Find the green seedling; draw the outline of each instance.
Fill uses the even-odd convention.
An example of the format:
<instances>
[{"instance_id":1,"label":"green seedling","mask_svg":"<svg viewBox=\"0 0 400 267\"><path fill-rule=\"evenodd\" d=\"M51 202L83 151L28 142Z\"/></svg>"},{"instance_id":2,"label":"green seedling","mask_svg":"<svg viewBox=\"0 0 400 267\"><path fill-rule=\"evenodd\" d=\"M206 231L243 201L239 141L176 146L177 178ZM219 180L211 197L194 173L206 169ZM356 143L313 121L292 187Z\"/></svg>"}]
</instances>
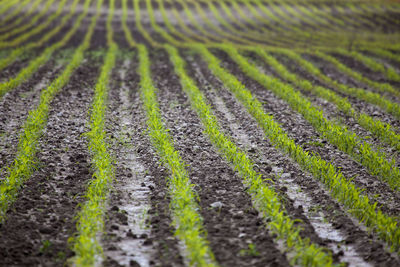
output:
<instances>
[{"instance_id":1,"label":"green seedling","mask_svg":"<svg viewBox=\"0 0 400 267\"><path fill-rule=\"evenodd\" d=\"M248 245L248 249L242 249L239 251L239 255L242 256L249 256L256 257L260 255L260 252L257 251L256 248L255 244L251 243L249 244Z\"/></svg>"},{"instance_id":2,"label":"green seedling","mask_svg":"<svg viewBox=\"0 0 400 267\"><path fill-rule=\"evenodd\" d=\"M207 104L204 96L191 78L187 75L184 62L175 48L166 44L165 48L169 54L170 59L174 66L176 72L180 78L180 82L184 91L188 97L193 109L196 111L204 128L204 133L225 159L233 165L235 170L239 176L243 178L243 183L252 198L255 207L263 218L268 222L268 227L274 235L275 233L278 239L284 241L289 250L293 251L295 255L292 259L293 263L313 266L322 265L332 265L332 258L330 254L325 252L323 248L311 243L309 239L304 239L300 237L299 233L301 229L293 224L296 223L287 214L278 196L274 190L266 185L261 175L254 170L254 163L250 160L248 155L242 151L232 142L230 137L224 134L210 106ZM202 46L197 46L196 51L203 55L207 50Z\"/></svg>"},{"instance_id":3,"label":"green seedling","mask_svg":"<svg viewBox=\"0 0 400 267\"><path fill-rule=\"evenodd\" d=\"M42 245L39 250L41 253L45 253L49 251L52 245L51 241L47 240L43 240L42 243Z\"/></svg>"},{"instance_id":4,"label":"green seedling","mask_svg":"<svg viewBox=\"0 0 400 267\"><path fill-rule=\"evenodd\" d=\"M224 84L242 104L257 122L273 145L288 155L300 165L305 170L309 172L317 179L323 183L332 196L334 198L345 207L348 212L354 216L370 230L375 232L379 237L386 242L393 251L400 251L400 229L398 226L397 218L386 215L377 207L377 203L372 203L368 197L348 179L333 165L315 154L311 154L295 143L280 126L271 115L265 113L261 103L253 96L249 90L232 75L220 67L220 62L204 46L198 46L196 50L206 61L211 70ZM302 259L303 254L299 254L299 258L295 259ZM228 48L233 50L233 47Z\"/></svg>"}]
</instances>

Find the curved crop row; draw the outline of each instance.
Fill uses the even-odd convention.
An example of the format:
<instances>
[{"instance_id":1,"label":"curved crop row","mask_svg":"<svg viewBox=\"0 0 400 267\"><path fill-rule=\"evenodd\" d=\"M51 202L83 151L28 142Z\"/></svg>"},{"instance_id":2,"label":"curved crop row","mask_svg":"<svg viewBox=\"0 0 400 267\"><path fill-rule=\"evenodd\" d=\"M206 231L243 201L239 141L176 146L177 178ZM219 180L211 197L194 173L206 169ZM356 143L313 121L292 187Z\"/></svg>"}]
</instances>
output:
<instances>
[{"instance_id":1,"label":"curved crop row","mask_svg":"<svg viewBox=\"0 0 400 267\"><path fill-rule=\"evenodd\" d=\"M198 2L198 1L189 0L189 2L195 6L196 11L200 16L202 20L207 26L224 39L224 38L228 40L234 40L240 43L241 43L249 45L255 45L258 43L248 40L247 40L239 36L226 31L222 29L217 25L211 22L207 15L201 6ZM183 2L185 1L181 0L179 1ZM189 8L188 10L191 12Z\"/></svg>"},{"instance_id":2,"label":"curved crop row","mask_svg":"<svg viewBox=\"0 0 400 267\"><path fill-rule=\"evenodd\" d=\"M182 44L182 43L178 41L163 29L158 25L154 16L154 12L152 7L151 0L144 0L146 1L146 5L150 20L150 23L154 30L159 34L168 42L175 45L178 45Z\"/></svg>"},{"instance_id":3,"label":"curved crop row","mask_svg":"<svg viewBox=\"0 0 400 267\"><path fill-rule=\"evenodd\" d=\"M393 251L400 252L400 229L398 226L397 219L386 215L377 207L377 203L372 204L367 196L350 181L338 170L330 163L325 161L319 156L315 154L311 154L295 143L272 117L264 112L262 105L243 84L238 81L236 77L221 68L219 60L214 56L204 47L200 47L196 50L206 61L211 70L235 96L238 99L257 122L273 145L287 154L294 160L304 169L308 171L316 178L323 183L332 196L334 198L346 208L348 212L356 217L360 222L365 224L370 230L376 233L382 239L386 241Z\"/></svg>"},{"instance_id":4,"label":"curved crop row","mask_svg":"<svg viewBox=\"0 0 400 267\"><path fill-rule=\"evenodd\" d=\"M0 22L0 26L2 26L19 13L27 4L31 2L31 0L24 0L23 2L18 4L18 5L13 11L8 13ZM11 0L10 2L12 2Z\"/></svg>"},{"instance_id":5,"label":"curved crop row","mask_svg":"<svg viewBox=\"0 0 400 267\"><path fill-rule=\"evenodd\" d=\"M360 50L364 51L369 52L376 55L387 59L392 60L398 63L400 63L400 55L390 52L390 51L378 48L370 48L364 47Z\"/></svg>"},{"instance_id":6,"label":"curved crop row","mask_svg":"<svg viewBox=\"0 0 400 267\"><path fill-rule=\"evenodd\" d=\"M376 105L397 118L400 118L400 105L389 100L377 93L370 92L360 88L356 88L350 87L337 81L332 79L323 73L316 67L311 63L304 59L297 53L294 52L287 49L272 48L268 48L267 50L288 56L292 60L301 66L308 72L335 89L344 94L352 96L371 104Z\"/></svg>"},{"instance_id":7,"label":"curved crop row","mask_svg":"<svg viewBox=\"0 0 400 267\"><path fill-rule=\"evenodd\" d=\"M0 71L12 63L19 57L24 53L26 53L34 48L38 48L42 46L51 38L55 35L66 25L69 20L75 13L77 5L73 5L69 13L61 19L60 23L50 31L43 35L40 40L32 42L17 48L13 49L9 55L3 59L0 59ZM86 16L91 0L89 1L85 0L85 2L82 14L78 18L75 23L75 25L77 24L77 21L80 21ZM73 30L76 31L78 26L73 26L72 28L77 27ZM0 88L0 97L2 94ZM68 32L67 35L71 35ZM0 87L1 89L1 84Z\"/></svg>"},{"instance_id":8,"label":"curved crop row","mask_svg":"<svg viewBox=\"0 0 400 267\"><path fill-rule=\"evenodd\" d=\"M2 15L2 14L7 12L10 9L19 4L19 0L10 0L12 1L8 1L0 7L0 15Z\"/></svg>"},{"instance_id":9,"label":"curved crop row","mask_svg":"<svg viewBox=\"0 0 400 267\"><path fill-rule=\"evenodd\" d=\"M211 40L207 38L207 35L204 36L196 33L192 30L182 18L182 15L178 12L176 8L175 3L173 0L167 0L165 1L171 5L172 5L172 10L171 10L173 14L175 19L177 20L179 27L181 27L184 32L184 34L191 36L191 37L202 41L205 43L209 43L210 41ZM165 2L161 0L157 0L161 3ZM192 25L196 28L196 30L198 25ZM184 10L187 16L187 10ZM194 23L192 22L194 21L190 20L191 23Z\"/></svg>"},{"instance_id":10,"label":"curved crop row","mask_svg":"<svg viewBox=\"0 0 400 267\"><path fill-rule=\"evenodd\" d=\"M343 49L334 49L328 51L331 52L335 53L349 57L351 57L364 64L371 69L377 72L379 72L385 75L387 79L395 81L400 81L400 74L397 73L396 70L381 63L380 63L372 58L371 58L360 53L355 51L350 51ZM400 95L400 94L396 94L396 95Z\"/></svg>"},{"instance_id":11,"label":"curved crop row","mask_svg":"<svg viewBox=\"0 0 400 267\"><path fill-rule=\"evenodd\" d=\"M6 213L11 204L15 201L19 190L25 181L29 179L35 168L36 163L35 158L38 142L47 123L47 118L52 100L59 91L68 81L72 74L79 66L83 59L83 53L89 46L90 40L94 30L94 25L91 25L83 43L74 53L69 63L62 73L45 89L41 93L39 103L37 107L29 113L29 115L23 127L23 131L19 139L18 148L16 158L8 176L0 183L0 222L6 219Z\"/></svg>"},{"instance_id":12,"label":"curved crop row","mask_svg":"<svg viewBox=\"0 0 400 267\"><path fill-rule=\"evenodd\" d=\"M186 15L191 24L198 32L202 34L203 35L199 35L197 34L195 35L202 36L210 41L213 40L222 41L222 38L214 34L210 33L210 31L208 31L203 27L200 24L196 19L188 5L185 0L178 0L178 4L179 2L181 4ZM175 17L178 17L178 15L176 11L175 13Z\"/></svg>"},{"instance_id":13,"label":"curved crop row","mask_svg":"<svg viewBox=\"0 0 400 267\"><path fill-rule=\"evenodd\" d=\"M340 96L333 91L320 86L314 86L310 81L302 79L296 75L287 70L285 66L281 64L273 57L269 55L259 48L251 49L251 50L258 54L266 63L276 70L277 73L284 79L292 83L303 90L308 91L326 100L335 104L337 108L346 114L353 117L363 128L371 132L385 142L393 147L400 152L400 136L395 132L390 124L381 121L361 112L357 112L352 106L350 102L347 99Z\"/></svg>"},{"instance_id":14,"label":"curved crop row","mask_svg":"<svg viewBox=\"0 0 400 267\"><path fill-rule=\"evenodd\" d=\"M221 154L232 164L234 168L242 178L256 208L267 222L267 224L272 233L276 234L278 240L284 241L287 248L294 254L291 262L305 266L328 266L332 265L332 258L330 254L325 253L324 249L312 243L307 239L301 238L299 234L300 228L295 226L293 221L287 214L276 193L272 188L267 186L261 175L254 170L254 166L247 154L242 151L220 130L221 128L209 105L206 104L205 98L192 79L186 74L184 61L180 57L176 48L169 46L165 46L174 65L175 71L178 75L183 89L187 95L193 108L197 113L201 121L204 128L204 132L218 149Z\"/></svg>"},{"instance_id":15,"label":"curved crop row","mask_svg":"<svg viewBox=\"0 0 400 267\"><path fill-rule=\"evenodd\" d=\"M0 48L5 48L10 47L13 45L17 45L19 44L18 39L19 37L23 41L26 35L27 36L28 36L30 31L18 37L17 37L12 41L13 43L11 44L11 41L8 42L4 40L27 30L28 29L32 28L48 11L52 6L55 1L56 0L51 0L46 3L46 4L41 11L30 20L29 23L24 24L19 27L0 35ZM58 12L57 16L54 14L48 18L47 19L44 23L40 24L41 25L42 25L51 19L53 20L57 18L58 17L67 1L68 0L62 0L59 4ZM31 29L32 32L35 29Z\"/></svg>"},{"instance_id":16,"label":"curved crop row","mask_svg":"<svg viewBox=\"0 0 400 267\"><path fill-rule=\"evenodd\" d=\"M359 73L353 70L342 63L339 60L332 56L322 52L318 51L314 51L313 54L314 54L318 57L332 64L339 70L349 76L353 78L370 86L376 90L381 93L389 93L398 97L400 97L400 91L397 90L393 88L390 84L386 83L382 83L376 82L371 80Z\"/></svg>"},{"instance_id":17,"label":"curved crop row","mask_svg":"<svg viewBox=\"0 0 400 267\"><path fill-rule=\"evenodd\" d=\"M256 66L252 65L242 56L235 49L227 47L221 47L238 65L244 73L261 84L266 89L271 91L280 98L286 101L292 109L300 113L322 136L339 149L366 167L371 174L376 176L381 180L387 182L394 190L400 190L400 170L398 169L394 160L388 162L385 153L373 150L370 144L361 140L357 135L349 130L345 127L331 120L325 118L322 110L315 106L304 96L298 91L294 90L292 86L282 82L278 79L262 73Z\"/></svg>"},{"instance_id":18,"label":"curved crop row","mask_svg":"<svg viewBox=\"0 0 400 267\"><path fill-rule=\"evenodd\" d=\"M17 18L11 22L1 27L0 28L0 32L3 32L8 31L15 27L25 20L25 19L30 17L31 15L41 3L44 0L36 0L24 14L25 15L19 15L18 18ZM51 0L47 0L49 1Z\"/></svg>"},{"instance_id":19,"label":"curved crop row","mask_svg":"<svg viewBox=\"0 0 400 267\"><path fill-rule=\"evenodd\" d=\"M144 28L141 21L141 12L139 2L140 4L140 0L132 0L133 2L134 9L135 15L135 20L136 26L139 31L150 45L154 47L156 47L159 45Z\"/></svg>"},{"instance_id":20,"label":"curved crop row","mask_svg":"<svg viewBox=\"0 0 400 267\"><path fill-rule=\"evenodd\" d=\"M15 88L19 85L24 82L42 65L49 60L53 53L58 49L66 44L76 32L79 28L83 19L85 18L92 0L85 0L85 4L83 13L78 17L73 26L65 35L62 40L56 43L45 49L41 55L30 61L28 66L23 69L14 77L5 82L0 83L0 98L6 93L11 90ZM23 48L17 49L8 57L2 61L0 61L0 69L11 62L23 52ZM71 14L75 13L76 5L71 9ZM70 17L63 17L66 18L65 23ZM59 28L55 28L56 31L61 29ZM27 48L30 49L29 45Z\"/></svg>"},{"instance_id":21,"label":"curved crop row","mask_svg":"<svg viewBox=\"0 0 400 267\"><path fill-rule=\"evenodd\" d=\"M171 138L163 125L156 95L156 89L153 84L151 78L149 57L146 49L143 45L139 45L138 49L139 61L140 63L138 72L141 78L140 82L141 94L147 118L149 133L152 143L160 157L162 163L171 173L168 190L171 197L171 201L170 205L173 216L173 222L175 229L175 234L184 242L191 265L196 266L216 266L213 255L206 239L206 233L202 221L202 217L197 211L199 208L195 198L199 198L194 191L187 172L185 168L185 164L179 154L174 148Z\"/></svg>"},{"instance_id":22,"label":"curved crop row","mask_svg":"<svg viewBox=\"0 0 400 267\"><path fill-rule=\"evenodd\" d=\"M122 12L123 12L121 21L123 30L127 41L130 46L134 46L136 43L133 38L128 26L127 25L126 21L128 16L127 11L128 11L127 4L127 0L122 0Z\"/></svg>"},{"instance_id":23,"label":"curved crop row","mask_svg":"<svg viewBox=\"0 0 400 267\"><path fill-rule=\"evenodd\" d=\"M197 42L185 34L182 33L173 26L170 21L167 13L164 6L164 1L162 0L157 0L158 6L165 24L168 30L174 35L178 37L187 44L188 43L192 43ZM153 13L152 9L151 12Z\"/></svg>"},{"instance_id":24,"label":"curved crop row","mask_svg":"<svg viewBox=\"0 0 400 267\"><path fill-rule=\"evenodd\" d=\"M114 1L110 0L109 12L107 20L107 40L108 48L100 74L94 89L94 97L90 117L90 131L86 134L89 143L88 147L91 155L91 162L93 170L93 177L88 186L85 196L85 201L77 216L77 234L73 241L73 250L76 254L72 260L74 266L94 266L101 261L102 253L102 247L99 243L98 238L104 228L104 224L105 204L107 200L110 189L110 185L114 178L114 169L110 155L107 148L105 126L105 115L107 106L108 88L111 72L115 64L118 47L113 40L113 33L111 24L114 13ZM97 1L97 11L96 16L92 18L90 28L92 34L98 18L100 17L103 0ZM85 39L85 49L89 47L90 43L90 39Z\"/></svg>"}]
</instances>

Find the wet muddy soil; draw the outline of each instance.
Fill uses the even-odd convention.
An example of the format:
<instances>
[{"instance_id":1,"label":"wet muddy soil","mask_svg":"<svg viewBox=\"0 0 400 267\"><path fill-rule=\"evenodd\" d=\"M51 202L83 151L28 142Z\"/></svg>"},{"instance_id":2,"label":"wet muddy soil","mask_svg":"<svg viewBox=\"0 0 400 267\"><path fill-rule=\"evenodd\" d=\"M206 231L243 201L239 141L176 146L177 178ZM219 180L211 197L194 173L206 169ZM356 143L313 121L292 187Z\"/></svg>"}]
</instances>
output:
<instances>
[{"instance_id":1,"label":"wet muddy soil","mask_svg":"<svg viewBox=\"0 0 400 267\"><path fill-rule=\"evenodd\" d=\"M276 121L280 123L281 127L288 132L288 135L294 139L296 143L302 146L305 150L319 154L325 160L332 163L341 169L345 177L352 178L354 183L365 191L371 199L375 200L385 213L396 216L400 208L399 202L400 200L400 194L390 189L388 185L368 173L368 172L363 166L356 162L347 155L325 141L301 115L291 109L286 102L278 98L271 92L253 80L248 78L231 59L228 58L226 54L218 50L213 51L223 62L223 66L230 71L262 102L266 113L273 115Z\"/></svg>"},{"instance_id":2,"label":"wet muddy soil","mask_svg":"<svg viewBox=\"0 0 400 267\"><path fill-rule=\"evenodd\" d=\"M305 233L315 242L333 249L336 257L353 265L366 266L366 264L389 266L398 263L398 259L386 251L385 246L361 227L353 218L348 216L341 206L332 199L322 185L306 173L302 171L300 167L289 158L278 151L266 140L261 130L253 119L247 113L244 108L223 86L219 80L214 77L200 58L196 57L190 61L203 73L205 81L198 80L202 88L212 87L216 90L212 92L208 89L204 90L212 105L216 105L219 97L225 104L228 109L223 112L219 111L217 106L214 110L226 129L237 139L240 146L247 149L253 161L262 169L269 171L276 182L278 191L288 201L286 207L290 215L303 220L306 226L312 224ZM290 188L297 185L301 193L307 194L309 203L299 204L299 199L289 199L299 193L297 192L290 193ZM339 232L339 236L330 236L335 232L328 227L332 227ZM321 221L317 224L315 220L317 216L322 216ZM231 125L235 123L238 125L237 129L232 129ZM230 119L226 115L226 111L234 116ZM328 221L332 226L324 226ZM306 213L307 204L311 206ZM243 134L249 140L243 140ZM318 238L311 238L317 233Z\"/></svg>"},{"instance_id":3,"label":"wet muddy soil","mask_svg":"<svg viewBox=\"0 0 400 267\"><path fill-rule=\"evenodd\" d=\"M284 266L288 264L285 258L277 248L257 212L252 206L251 200L245 191L241 179L234 172L232 168L215 150L202 132L202 126L195 112L191 110L190 105L180 86L178 77L172 72L173 68L164 51L158 51L153 58L153 76L159 89L160 106L166 124L174 140L175 147L179 150L184 161L188 163L189 176L194 184L201 200L200 205L208 240L218 262L225 266L247 266L250 262L251 266ZM249 251L249 244L253 244L257 252L268 251L268 253L256 253L260 255L252 255Z\"/></svg>"},{"instance_id":4,"label":"wet muddy soil","mask_svg":"<svg viewBox=\"0 0 400 267\"><path fill-rule=\"evenodd\" d=\"M77 213L79 203L83 202L83 195L85 191L87 181L91 178L91 174L87 143L83 136L87 129L87 116L92 96L92 89L98 72L97 68L93 66L93 62L88 62L78 68L68 84L56 97L52 102L47 127L39 143L39 151L37 155L37 170L25 184L20 193L20 197L9 210L6 221L0 228L0 245L1 249L0 265L7 266L15 265L22 266L58 266L63 264L67 259L73 255L68 244L68 239L75 231L75 224L74 217Z\"/></svg>"}]
</instances>

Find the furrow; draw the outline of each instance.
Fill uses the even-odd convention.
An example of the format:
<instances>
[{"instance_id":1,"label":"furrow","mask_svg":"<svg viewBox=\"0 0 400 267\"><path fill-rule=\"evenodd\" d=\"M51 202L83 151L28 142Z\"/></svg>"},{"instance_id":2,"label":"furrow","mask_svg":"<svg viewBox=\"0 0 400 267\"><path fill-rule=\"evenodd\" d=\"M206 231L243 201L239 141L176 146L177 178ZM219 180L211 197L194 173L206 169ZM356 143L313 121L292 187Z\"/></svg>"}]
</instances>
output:
<instances>
[{"instance_id":1,"label":"furrow","mask_svg":"<svg viewBox=\"0 0 400 267\"><path fill-rule=\"evenodd\" d=\"M190 164L188 168L189 175L192 179L200 200L200 212L204 220L204 226L207 231L211 249L214 253L217 263L223 266L246 266L249 262L256 266L275 264L279 266L284 266L289 264L283 255L277 248L254 207L252 207L251 198L243 189L241 180L225 160L221 157L202 133L201 123L195 112L190 109L190 104L187 98L182 92L178 77L173 73L173 67L169 61L165 51L159 51L154 59L154 73L163 74L157 76L156 80L159 89L160 107L165 122L169 129L176 148L180 151L183 159Z\"/></svg>"},{"instance_id":2,"label":"furrow","mask_svg":"<svg viewBox=\"0 0 400 267\"><path fill-rule=\"evenodd\" d=\"M343 214L341 209L329 196L325 190L317 183L313 182L311 176L305 173L285 155L273 148L271 144L264 140L262 132L234 98L210 72L200 58L195 58L192 63L197 70L195 75L204 88L215 88L215 90L209 90L205 92L210 101L216 108L218 117L224 126L237 141L240 146L250 152L251 159L259 166L260 170L266 169L270 174L283 199L286 199L286 208L294 219L301 219L303 229L301 233L309 237L318 236L312 239L324 244L335 252L337 257L343 262L347 262L352 266L372 266L363 260L365 256L370 255L372 247L369 241L361 242L345 242L345 240L353 240L355 233L361 234L366 238L368 233L360 231L356 225L350 224L343 225L343 221L352 221ZM380 253L386 256L388 261L395 262L379 243L373 244L380 247ZM335 209L335 215L331 216L330 211Z\"/></svg>"},{"instance_id":3,"label":"furrow","mask_svg":"<svg viewBox=\"0 0 400 267\"><path fill-rule=\"evenodd\" d=\"M15 90L5 95L5 97L0 100L1 144L1 165L0 167L2 171L0 173L1 178L4 179L7 175L7 167L11 166L17 152L19 134L23 126L23 122L28 118L28 110L32 110L38 103L41 90L48 86L50 82L55 79L61 66L55 66L53 62L49 62L39 70L29 82L23 84Z\"/></svg>"},{"instance_id":4,"label":"furrow","mask_svg":"<svg viewBox=\"0 0 400 267\"><path fill-rule=\"evenodd\" d=\"M141 78L141 91L147 118L150 138L161 159L164 166L170 171L169 186L168 194L170 195L171 201L170 205L173 218L173 224L175 228L175 233L183 244L183 254L189 261L189 263L201 266L215 266L214 256L209 247L201 216L198 212L197 194L193 191L193 187L185 167L186 164L182 159L179 152L175 150L174 145L169 134L163 124L155 89L150 73L150 64L147 49L143 46L139 46L139 56L140 62L139 71Z\"/></svg>"},{"instance_id":5,"label":"furrow","mask_svg":"<svg viewBox=\"0 0 400 267\"><path fill-rule=\"evenodd\" d=\"M87 114L92 96L90 89L94 83L97 70L93 61L89 61L77 69L67 85L54 99L48 116L46 129L38 142L38 152L35 159L40 167L32 175L20 192L20 196L7 213L7 221L2 225L0 247L2 252L0 265L9 266L35 266L39 265L54 266L64 265L67 259L73 255L68 243L68 239L75 230L75 217L78 211L78 204L83 201L83 193L92 174L90 169L88 152L86 148L86 140L82 137L87 127L87 118L81 116ZM21 240L25 241L21 248Z\"/></svg>"},{"instance_id":6,"label":"furrow","mask_svg":"<svg viewBox=\"0 0 400 267\"><path fill-rule=\"evenodd\" d=\"M260 102L245 88L243 84L232 75L219 66L220 62L208 51L203 47L199 46L196 50L206 59L209 66L216 75L226 84L229 89L247 109L257 121L273 144L296 160L301 166L312 173L314 177L320 180L326 185L333 197L345 206L348 212L355 216L362 222L376 231L379 237L387 242L393 250L398 250L399 235L396 221L394 217L383 214L381 210L377 207L377 203L370 204L370 200L366 195L362 195L358 188L346 179L340 171L337 171L335 166L325 161L317 154L312 154L306 151L301 147L295 144L294 139L290 138L284 130L274 121L272 116L268 115L265 112ZM240 74L240 71L236 70L235 75ZM295 137L298 143L299 138Z\"/></svg>"},{"instance_id":7,"label":"furrow","mask_svg":"<svg viewBox=\"0 0 400 267\"><path fill-rule=\"evenodd\" d=\"M316 131L320 133L322 137L343 152L347 154L356 161L360 163L367 168L370 173L388 184L393 190L400 190L400 172L396 165L395 161L391 159L387 159L385 154L378 149L374 149L370 144L362 140L354 133L350 131L345 127L335 121L327 120L322 111L317 106L313 106L311 102L303 95L299 92L294 90L291 85L282 82L270 75L264 74L259 71L256 66L252 65L233 48L225 47L223 49L234 61L245 74L264 86L265 89L270 90L279 98L288 103L291 108L301 114L303 118L311 124Z\"/></svg>"},{"instance_id":8,"label":"furrow","mask_svg":"<svg viewBox=\"0 0 400 267\"><path fill-rule=\"evenodd\" d=\"M151 202L150 196L155 185L148 175L149 171L141 161L139 155L136 151L140 143L133 136L143 134L138 131L137 118L131 111L133 104L130 99L130 93L138 90L139 80L132 70L137 68L138 63L134 63L129 59L125 59L121 67L113 73L113 81L110 96L111 108L107 120L109 135L113 135L111 149L116 162L116 177L107 207L106 234L103 238L104 253L106 258L104 265L108 266L119 265L130 266L134 265L147 266L155 263L155 248L154 244L156 239L151 232L150 218ZM125 56L132 58L131 53Z\"/></svg>"},{"instance_id":9,"label":"furrow","mask_svg":"<svg viewBox=\"0 0 400 267\"><path fill-rule=\"evenodd\" d=\"M76 32L80 26L83 19L86 13L83 13L75 22L72 28L65 34L61 40L52 45L48 47L37 57L33 59L29 62L28 66L23 69L14 77L0 84L0 98L6 93L25 81L43 64L48 61L55 51L61 47L67 44L68 42ZM86 12L91 0L85 0L86 7Z\"/></svg>"},{"instance_id":10,"label":"furrow","mask_svg":"<svg viewBox=\"0 0 400 267\"><path fill-rule=\"evenodd\" d=\"M357 112L352 106L348 100L338 95L334 92L321 86L314 85L308 80L304 80L300 78L295 74L287 70L285 66L281 64L275 59L260 49L256 49L255 52L259 57L258 61L261 59L265 61L265 63L256 62L255 64L261 67L261 71L269 75L275 76L287 81L295 87L301 90L304 95L316 106L321 107L328 120L338 121L348 126L356 131L357 136L363 137L363 140L373 141L370 137L371 132L382 142L371 142L377 147L381 147L381 143L389 145L389 149L385 149L385 153L395 158L396 162L400 162L392 152L390 146L396 151L400 151L400 136L391 125L370 116L364 113ZM344 117L345 121L339 119Z\"/></svg>"},{"instance_id":11,"label":"furrow","mask_svg":"<svg viewBox=\"0 0 400 267\"><path fill-rule=\"evenodd\" d=\"M192 79L188 77L184 69L184 63L178 54L177 50L170 46L165 46L174 65L175 71L179 75L182 88L188 96L192 106L199 117L203 125L205 134L208 136L213 144L224 157L231 163L242 178L255 206L265 220L269 221L269 230L273 233L277 235L277 239L284 243L288 250L294 254L290 256L292 262L304 265L328 265L332 263L331 255L325 252L322 248L306 239L301 238L299 234L300 228L294 226L294 222L287 216L284 208L278 199L276 193L272 188L265 184L260 174L254 170L254 166L247 154L242 151L226 136L220 131L220 127L210 108L205 102L204 96L199 90Z\"/></svg>"},{"instance_id":12,"label":"furrow","mask_svg":"<svg viewBox=\"0 0 400 267\"><path fill-rule=\"evenodd\" d=\"M343 98L347 98L354 107L361 112L367 114L391 125L392 125L395 130L400 128L397 112L398 108L396 103L383 99L380 95L368 93L364 89L350 88L354 85L332 68L326 65L322 65L316 64L315 66L295 53L280 50L280 51L273 52L273 55L291 71L312 82L318 86L324 86L335 92Z\"/></svg>"},{"instance_id":13,"label":"furrow","mask_svg":"<svg viewBox=\"0 0 400 267\"><path fill-rule=\"evenodd\" d=\"M207 77L203 83L211 82L210 86L216 90L208 95L211 102L215 102L216 107L222 105L220 114L216 113L223 123L225 127L237 141L240 146L248 151L252 159L260 170L265 170L271 174L278 191L288 201L286 206L290 213L311 225L324 243L336 253L336 257L345 262L349 262L351 266L357 266L357 263L362 263L364 259L371 264L370 258L375 259L375 257L383 259L390 266L399 260L385 251L385 246L375 238L371 239L370 234L361 227L346 214L341 206L329 196L329 192L323 188L321 184L314 180L286 155L274 147L264 136L262 131L244 108L224 86L219 80L215 78L207 68L206 64L199 58L195 57L192 64L199 66L201 76ZM373 260L373 264L382 264L382 262ZM310 229L305 234L310 237ZM204 84L203 87L209 88ZM376 256L371 257L372 253Z\"/></svg>"}]
</instances>

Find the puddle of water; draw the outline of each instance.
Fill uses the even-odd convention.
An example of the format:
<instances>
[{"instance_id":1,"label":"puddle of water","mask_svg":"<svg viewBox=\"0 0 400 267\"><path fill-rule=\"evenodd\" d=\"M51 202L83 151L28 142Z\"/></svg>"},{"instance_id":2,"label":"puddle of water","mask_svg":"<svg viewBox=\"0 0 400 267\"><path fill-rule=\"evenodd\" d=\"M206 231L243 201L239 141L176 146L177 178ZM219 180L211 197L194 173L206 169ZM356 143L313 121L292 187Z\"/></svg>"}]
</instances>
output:
<instances>
[{"instance_id":1,"label":"puddle of water","mask_svg":"<svg viewBox=\"0 0 400 267\"><path fill-rule=\"evenodd\" d=\"M129 169L132 175L130 178L126 177L119 177L114 187L121 195L120 203L118 207L122 212L123 210L128 219L128 225L120 225L117 231L112 232L121 238L112 244L116 247L116 250L105 251L105 255L125 266L129 266L132 260L143 267L150 266L150 262L154 253L153 247L144 245L145 240L150 236L151 229L147 226L145 222L148 216L147 213L151 206L149 197L150 193L149 185L154 185L150 182L151 177L145 175L146 169L137 159L134 148L124 144L119 152L118 164ZM134 131L131 121L131 117L129 113L130 106L129 95L129 88L122 82L120 92L120 97L122 104L120 107L120 118L123 126L121 136L126 136ZM125 80L126 70L130 66L130 61L126 60L120 71L120 76L123 82ZM127 236L127 233L131 233L136 237Z\"/></svg>"}]
</instances>

